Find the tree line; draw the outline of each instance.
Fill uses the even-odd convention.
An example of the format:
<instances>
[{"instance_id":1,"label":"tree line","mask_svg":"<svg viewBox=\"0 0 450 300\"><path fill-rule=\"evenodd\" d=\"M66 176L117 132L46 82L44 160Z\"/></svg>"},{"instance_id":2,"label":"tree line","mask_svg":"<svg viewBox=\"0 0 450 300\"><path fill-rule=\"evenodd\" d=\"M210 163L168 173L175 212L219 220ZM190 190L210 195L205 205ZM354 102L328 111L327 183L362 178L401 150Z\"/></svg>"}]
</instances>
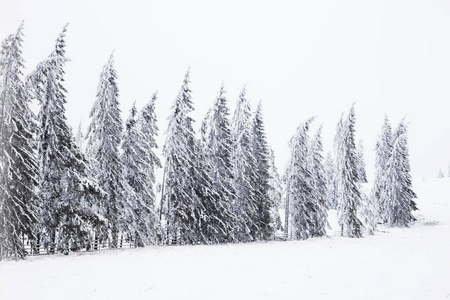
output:
<instances>
[{"instance_id":1,"label":"tree line","mask_svg":"<svg viewBox=\"0 0 450 300\"><path fill-rule=\"evenodd\" d=\"M64 87L65 47L66 26L57 38L54 50L25 77L22 53L23 25L3 41L0 56L0 257L25 257L24 239L35 247L43 245L49 253L73 251L95 247L94 241L106 243L115 249L123 238L131 239L140 247L157 243L206 244L264 241L273 239L276 233L284 232L285 239L304 239L326 235L328 209L337 209L342 236L361 237L365 227L372 234L378 222L392 226L407 226L414 218L410 211L416 209L410 174L406 125L403 120L393 135L386 119L381 138L377 143L377 174L372 194L368 198L360 190L360 183L366 181L362 146L357 150L355 144L355 112L353 106L346 118L342 117L337 128L334 159L330 154L324 163L321 129L310 139L308 133L313 117L301 124L290 141L291 156L284 175L280 177L274 163L274 154L267 141L261 103L252 111L244 88L240 94L234 113L230 113L225 87L221 87L213 104L203 120L198 134L194 131L192 113L194 109L188 69L171 110L161 161L155 153L158 130L155 109L157 94L139 111L134 104L124 125L121 116L117 75L112 54L101 72L95 101L90 113L90 123L86 135L80 129L75 137L67 121L65 108L67 91ZM160 206L155 191L155 169L164 167ZM39 102L39 112L36 116L29 107L33 99ZM285 223L281 222L280 209L285 211Z\"/></svg>"}]
</instances>

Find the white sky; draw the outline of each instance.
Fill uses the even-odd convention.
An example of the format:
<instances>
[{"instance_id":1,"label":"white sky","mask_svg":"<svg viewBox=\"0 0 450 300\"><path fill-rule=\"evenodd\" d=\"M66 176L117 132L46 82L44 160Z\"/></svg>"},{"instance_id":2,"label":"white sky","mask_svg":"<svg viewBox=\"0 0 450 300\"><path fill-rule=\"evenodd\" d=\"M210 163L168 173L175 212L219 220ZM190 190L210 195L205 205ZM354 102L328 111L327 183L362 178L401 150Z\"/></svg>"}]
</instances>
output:
<instances>
[{"instance_id":1,"label":"white sky","mask_svg":"<svg viewBox=\"0 0 450 300\"><path fill-rule=\"evenodd\" d=\"M450 159L450 132L449 128L450 96L450 2L442 0L370 1L269 1L142 1L133 0L120 1L2 0L0 15L0 40L15 31L21 22L25 20L24 56L28 73L53 50L55 40L64 25L68 22L67 40L67 57L71 59L66 68L66 87L68 91L67 117L75 129L82 118L85 129L90 121L88 115L94 101L100 72L113 49L119 78L120 100L125 119L133 101L141 108L156 90L160 91L157 107L162 147L170 107L178 92L186 70L190 66L197 128L207 110L212 104L222 82L226 85L228 99L233 110L242 86L248 83L248 95L254 106L262 99L269 144L275 149L279 171L283 170L289 155L288 142L299 123L314 115L318 117L316 125L323 123L326 151L332 146L336 124L342 112L347 112L352 103L356 102L357 136L363 140L366 152L365 156L369 177L373 177L375 140L381 128L384 116L388 114L394 126L406 115L409 122L410 152L413 173L419 177L436 177L441 166L446 174Z\"/></svg>"}]
</instances>

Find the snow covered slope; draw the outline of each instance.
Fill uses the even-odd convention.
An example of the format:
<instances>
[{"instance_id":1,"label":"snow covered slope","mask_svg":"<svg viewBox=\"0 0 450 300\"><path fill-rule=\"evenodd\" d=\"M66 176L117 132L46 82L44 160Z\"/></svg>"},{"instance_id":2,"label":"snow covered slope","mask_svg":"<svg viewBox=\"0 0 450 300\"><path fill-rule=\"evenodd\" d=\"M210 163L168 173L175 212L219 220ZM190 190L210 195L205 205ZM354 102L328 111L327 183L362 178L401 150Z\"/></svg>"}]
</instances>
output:
<instances>
[{"instance_id":1,"label":"snow covered slope","mask_svg":"<svg viewBox=\"0 0 450 300\"><path fill-rule=\"evenodd\" d=\"M401 229L383 228L373 236L357 239L334 237L295 242L279 242L210 246L182 246L168 247L156 246L143 249L135 249L51 256L30 257L24 261L0 262L0 299L128 299L135 297L142 299L445 299L450 297L450 179L415 181L415 190L419 197L417 202L420 209L416 214L418 221L410 228Z\"/></svg>"}]
</instances>

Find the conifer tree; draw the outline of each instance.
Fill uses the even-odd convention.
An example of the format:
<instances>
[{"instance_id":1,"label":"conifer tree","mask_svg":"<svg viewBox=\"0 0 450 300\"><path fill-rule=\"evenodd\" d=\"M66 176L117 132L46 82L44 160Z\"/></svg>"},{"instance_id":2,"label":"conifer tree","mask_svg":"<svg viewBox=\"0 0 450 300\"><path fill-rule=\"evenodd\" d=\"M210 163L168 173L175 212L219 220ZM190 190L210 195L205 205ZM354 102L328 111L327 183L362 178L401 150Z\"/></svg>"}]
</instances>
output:
<instances>
[{"instance_id":1,"label":"conifer tree","mask_svg":"<svg viewBox=\"0 0 450 300\"><path fill-rule=\"evenodd\" d=\"M308 133L310 124L314 118L311 118L304 123L300 124L295 135L290 139L291 156L285 177L286 179L286 195L289 208L288 209L292 225L293 235L297 240L311 238L316 232L316 221L315 217L319 210L316 202L313 197L314 183L313 176L309 170L307 163L309 148L309 138Z\"/></svg>"},{"instance_id":2,"label":"conifer tree","mask_svg":"<svg viewBox=\"0 0 450 300\"><path fill-rule=\"evenodd\" d=\"M230 241L235 241L232 230L227 232L225 230L228 224L224 223L223 222L220 217L222 215L217 204L224 204L220 202L220 196L214 188L213 176L216 172L214 164L215 160L213 153L210 148L211 143L217 143L212 141L213 110L214 106L207 111L200 128L201 139L198 141L199 151L197 155L197 167L199 171L204 172L203 179L197 182L202 186L203 193L200 198L204 211L204 215L199 226L201 242L206 244L223 242L226 239ZM228 206L228 212L232 213L231 206Z\"/></svg>"},{"instance_id":3,"label":"conifer tree","mask_svg":"<svg viewBox=\"0 0 450 300\"><path fill-rule=\"evenodd\" d=\"M442 168L439 168L438 178L444 178L444 174L443 173Z\"/></svg>"},{"instance_id":4,"label":"conifer tree","mask_svg":"<svg viewBox=\"0 0 450 300\"><path fill-rule=\"evenodd\" d=\"M362 183L367 183L366 167L364 159L364 150L362 140L359 140L357 152L358 162L358 176L361 184Z\"/></svg>"},{"instance_id":5,"label":"conifer tree","mask_svg":"<svg viewBox=\"0 0 450 300\"><path fill-rule=\"evenodd\" d=\"M326 157L324 166L325 170L325 174L327 185L327 200L331 209L336 209L337 207L337 188L336 171L336 167L331 154L332 153L328 152Z\"/></svg>"},{"instance_id":6,"label":"conifer tree","mask_svg":"<svg viewBox=\"0 0 450 300\"><path fill-rule=\"evenodd\" d=\"M181 89L172 107L172 115L170 116L166 140L163 150L164 156L166 157L165 198L168 203L167 230L169 238L175 238L182 243L196 243L199 239L201 222L207 217L201 213L205 211L199 198L199 195L207 193L211 191L202 190L201 184L205 178L204 174L199 174L198 163L195 156L200 153L199 148L199 143L195 138L192 124L194 121L189 114L194 110L189 85L189 70L185 76ZM202 188L207 188L206 184Z\"/></svg>"},{"instance_id":7,"label":"conifer tree","mask_svg":"<svg viewBox=\"0 0 450 300\"><path fill-rule=\"evenodd\" d=\"M358 162L355 144L354 134L355 130L355 115L354 106L351 107L347 120L344 122L342 118L339 123L335 141L336 145L337 170L338 184L338 212L339 224L341 227L341 236L345 232L348 237L362 237L362 232L363 226L357 215L357 210L361 201L361 194L358 185L359 180L358 175Z\"/></svg>"},{"instance_id":8,"label":"conifer tree","mask_svg":"<svg viewBox=\"0 0 450 300\"><path fill-rule=\"evenodd\" d=\"M236 192L236 198L233 207L233 211L237 219L234 235L240 242L246 242L255 240L259 230L258 223L258 204L256 198L256 194L253 183L256 176L255 172L257 163L256 159L253 155L251 126L251 111L246 95L245 87L240 94L232 120L232 130L233 150L232 155L234 170L233 169L234 184Z\"/></svg>"},{"instance_id":9,"label":"conifer tree","mask_svg":"<svg viewBox=\"0 0 450 300\"><path fill-rule=\"evenodd\" d=\"M387 164L392 154L393 140L392 131L390 123L386 115L384 122L381 135L378 139L376 146L376 165L375 167L376 171L374 184L371 193L372 202L376 205L379 222L384 223L387 221L385 213L386 209L386 204L381 197L381 195L386 187L384 185L385 181L384 177L387 169Z\"/></svg>"},{"instance_id":10,"label":"conifer tree","mask_svg":"<svg viewBox=\"0 0 450 300\"><path fill-rule=\"evenodd\" d=\"M273 149L269 147L269 176L270 174L269 181L269 185L270 187L268 193L270 200L274 205L272 209L272 213L273 226L276 231L279 230L283 231L284 230L279 211L284 205L283 200L283 195L284 191L283 184L277 169L275 165L275 157Z\"/></svg>"},{"instance_id":11,"label":"conifer tree","mask_svg":"<svg viewBox=\"0 0 450 300\"><path fill-rule=\"evenodd\" d=\"M327 211L329 207L327 196L327 187L323 162L323 158L322 154L323 150L322 139L321 135L322 127L320 127L310 143L308 155L307 167L313 179L313 184L312 197L316 203L317 210L314 214L313 218L315 223L310 236L315 237L326 235L326 227L329 226L327 219L328 217Z\"/></svg>"},{"instance_id":12,"label":"conifer tree","mask_svg":"<svg viewBox=\"0 0 450 300\"><path fill-rule=\"evenodd\" d=\"M143 148L147 155L148 166L144 171L146 175L147 185L148 203L154 212L156 213L155 205L156 197L154 191L154 186L156 182L155 169L157 168L161 168L161 162L155 152L158 147L156 142L156 138L158 135L157 118L155 110L155 103L157 99L157 95L155 92L150 100L142 109L138 117L138 124L143 136ZM153 235L161 234L160 229L161 231L160 225L157 219L151 220L150 227L153 228Z\"/></svg>"},{"instance_id":13,"label":"conifer tree","mask_svg":"<svg viewBox=\"0 0 450 300\"><path fill-rule=\"evenodd\" d=\"M7 256L13 256L22 258L26 255L21 237L26 236L30 239L35 239L34 234L38 223L39 209L38 196L36 192L38 181L38 164L34 153L36 146L34 139L36 128L35 117L29 107L30 97L22 79L24 64L22 52L23 23L15 34L10 35L3 41L0 56L0 258Z\"/></svg>"},{"instance_id":14,"label":"conifer tree","mask_svg":"<svg viewBox=\"0 0 450 300\"><path fill-rule=\"evenodd\" d=\"M270 180L269 165L270 154L267 142L262 115L262 107L260 101L253 118L252 130L253 142L253 156L255 157L257 166L255 180L255 193L258 215L258 226L259 230L258 234L258 238L264 240L270 240L274 233L272 214L274 205L275 205L269 196L270 187L269 182Z\"/></svg>"},{"instance_id":15,"label":"conifer tree","mask_svg":"<svg viewBox=\"0 0 450 300\"><path fill-rule=\"evenodd\" d=\"M408 223L415 220L415 219L411 212L418 209L413 199L417 197L412 188L412 182L410 173L409 158L409 154L407 142L407 130L403 120L396 130L394 135L395 141L393 145L392 155L389 159L384 180L385 189L382 192L380 196L386 204L386 213L387 225L391 227L397 226L400 227L408 227Z\"/></svg>"},{"instance_id":16,"label":"conifer tree","mask_svg":"<svg viewBox=\"0 0 450 300\"><path fill-rule=\"evenodd\" d=\"M102 191L95 182L88 176L89 168L88 161L76 144L65 115L66 91L62 84L64 80L65 50L65 38L66 26L56 41L56 46L49 58L40 63L28 79L36 97L40 102L39 120L40 130L38 140L38 149L40 169L40 196L42 200L42 213L41 220L44 231L44 238L50 252L54 252L54 247L67 253L69 249L76 250L84 246L84 242L88 239L92 227L102 223L102 217L95 213L92 207L92 199L103 196Z\"/></svg>"},{"instance_id":17,"label":"conifer tree","mask_svg":"<svg viewBox=\"0 0 450 300\"><path fill-rule=\"evenodd\" d=\"M394 138L397 139L401 136L404 138L401 141L403 151L401 151L401 158L404 176L405 179L404 192L409 198L409 206L411 210L418 210L416 202L413 199L418 197L412 189L412 181L410 164L409 159L409 151L407 133L407 127L405 123L405 119L402 120L397 127L394 133ZM415 218L412 218L411 221L415 221Z\"/></svg>"},{"instance_id":18,"label":"conifer tree","mask_svg":"<svg viewBox=\"0 0 450 300\"><path fill-rule=\"evenodd\" d=\"M202 135L209 135L203 138L205 144L204 153L205 155L203 164L209 163L209 166L205 166L208 170L208 176L211 180L211 189L214 190L215 197L204 197L202 200L208 218L203 227L202 233L209 242L223 242L229 240L234 240L231 234L233 230L235 218L232 212L232 204L235 200L236 194L233 183L232 149L231 128L229 118L229 112L224 86L222 86L213 107L208 113L202 126Z\"/></svg>"},{"instance_id":19,"label":"conifer tree","mask_svg":"<svg viewBox=\"0 0 450 300\"><path fill-rule=\"evenodd\" d=\"M134 196L132 205L135 218L135 223L132 230L138 247L142 247L151 243L155 244L156 236L155 227L157 218L154 209L154 195L152 189L151 180L148 176L148 169L151 168L149 153L147 152L148 148L145 147L147 142L138 127L137 118L137 111L134 103L125 125L125 133L122 145L122 160L124 167L124 175L128 184L134 192Z\"/></svg>"},{"instance_id":20,"label":"conifer tree","mask_svg":"<svg viewBox=\"0 0 450 300\"><path fill-rule=\"evenodd\" d=\"M130 229L126 226L132 224L132 205L127 200L131 201L134 198L132 192L128 187L123 171L124 167L120 157L119 149L122 139L123 127L118 99L119 95L117 83L117 73L114 66L114 59L112 54L101 73L95 102L90 113L91 122L88 129L88 153L94 162L93 173L102 189L107 193L107 198L98 204L100 211L105 217L107 221L107 231L109 238L109 246L116 249L118 246L119 232Z\"/></svg>"}]
</instances>

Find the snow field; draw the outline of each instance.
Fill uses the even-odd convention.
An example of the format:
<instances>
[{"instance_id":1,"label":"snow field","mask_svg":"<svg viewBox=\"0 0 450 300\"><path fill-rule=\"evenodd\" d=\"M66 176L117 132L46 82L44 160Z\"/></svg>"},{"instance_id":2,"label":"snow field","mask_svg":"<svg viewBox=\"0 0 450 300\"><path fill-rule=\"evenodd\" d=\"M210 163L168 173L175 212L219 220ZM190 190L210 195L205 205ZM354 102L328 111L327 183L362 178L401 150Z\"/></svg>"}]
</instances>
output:
<instances>
[{"instance_id":1,"label":"snow field","mask_svg":"<svg viewBox=\"0 0 450 300\"><path fill-rule=\"evenodd\" d=\"M417 202L420 210L415 214L418 220L411 228L380 228L376 235L357 239L335 237L336 223L335 211L330 211L330 238L313 239L302 241L236 244L209 246L154 246L141 249L125 249L110 251L62 255L31 257L24 261L0 261L0 296L1 300L12 299L127 299L135 297L142 299L391 299L450 299L450 178L413 182L419 198Z\"/></svg>"}]
</instances>

